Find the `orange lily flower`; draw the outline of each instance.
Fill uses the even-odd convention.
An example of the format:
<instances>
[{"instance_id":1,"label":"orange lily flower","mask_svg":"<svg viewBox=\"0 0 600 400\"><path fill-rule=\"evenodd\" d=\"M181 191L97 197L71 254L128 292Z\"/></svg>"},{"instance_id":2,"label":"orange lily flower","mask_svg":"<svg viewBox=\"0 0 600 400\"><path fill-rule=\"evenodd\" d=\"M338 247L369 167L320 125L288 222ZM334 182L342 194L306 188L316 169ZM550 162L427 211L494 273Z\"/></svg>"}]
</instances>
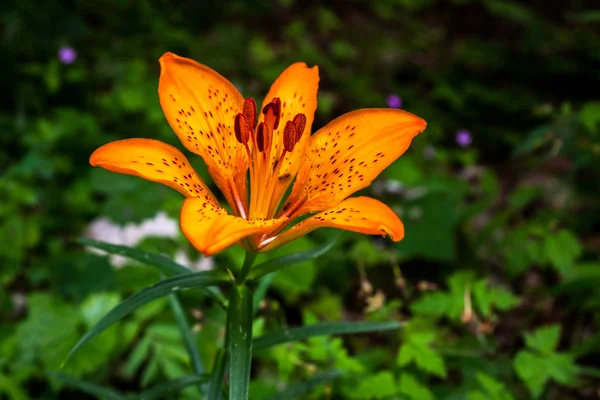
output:
<instances>
[{"instance_id":1,"label":"orange lily flower","mask_svg":"<svg viewBox=\"0 0 600 400\"><path fill-rule=\"evenodd\" d=\"M255 101L244 97L230 82L213 70L190 59L167 53L160 58L161 71L158 91L161 105L168 122L185 147L203 158L210 174L231 207L232 213L223 208L190 164L184 154L173 146L151 139L127 139L109 143L96 150L90 157L91 165L126 174L134 175L172 187L186 197L181 211L180 224L182 231L194 246L208 257L239 241L249 251L267 251L320 227L333 227L368 234L383 234L398 242L404 235L403 223L389 207L371 197L348 197L368 185L409 147L412 139L426 128L425 120L402 110L390 109L364 109L348 113L334 120L311 136L310 132L317 104L318 68L296 63L287 68L273 84L258 113ZM293 182L287 200L282 200ZM308 214L315 214L298 222Z\"/></svg>"}]
</instances>

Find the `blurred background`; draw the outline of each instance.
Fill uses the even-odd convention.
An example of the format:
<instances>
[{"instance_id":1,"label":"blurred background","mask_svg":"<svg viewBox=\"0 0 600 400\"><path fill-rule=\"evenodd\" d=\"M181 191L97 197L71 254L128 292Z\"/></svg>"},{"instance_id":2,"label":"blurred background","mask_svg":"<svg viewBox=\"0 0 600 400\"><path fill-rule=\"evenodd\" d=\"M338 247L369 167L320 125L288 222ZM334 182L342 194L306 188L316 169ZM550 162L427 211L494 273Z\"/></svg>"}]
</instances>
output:
<instances>
[{"instance_id":1,"label":"blurred background","mask_svg":"<svg viewBox=\"0 0 600 400\"><path fill-rule=\"evenodd\" d=\"M406 224L406 237L401 243L346 233L330 254L278 273L259 314L258 333L318 321L356 320L405 320L411 323L398 332L315 339L255 353L251 399L262 399L330 371L341 372L300 393L304 399L404 399L419 400L596 399L600 397L600 96L600 12L596 1L420 0L335 1L188 1L144 0L58 1L10 0L0 4L1 51L0 84L0 399L89 399L98 398L55 378L52 371L132 394L192 372L166 298L149 304L82 348L61 370L63 357L89 327L124 297L161 279L155 269L84 250L74 239L83 235L169 255L195 270L241 262L244 253L237 246L211 259L201 259L178 231L178 214L183 198L168 187L90 167L88 157L95 148L112 140L133 137L156 138L181 147L165 120L157 98L158 58L167 51L195 59L228 77L245 95L260 100L284 67L298 60L319 66L321 79L315 130L340 114L362 107L403 108L428 120L428 129L414 140L411 148L363 193L382 199L394 208ZM186 315L194 327L204 366L209 369L223 331L224 313L199 293L188 291L181 295ZM324 242L330 232L318 231L279 250L277 255L307 249ZM187 155L204 177L209 179L199 157ZM197 392L188 390L167 398L196 399Z\"/></svg>"}]
</instances>

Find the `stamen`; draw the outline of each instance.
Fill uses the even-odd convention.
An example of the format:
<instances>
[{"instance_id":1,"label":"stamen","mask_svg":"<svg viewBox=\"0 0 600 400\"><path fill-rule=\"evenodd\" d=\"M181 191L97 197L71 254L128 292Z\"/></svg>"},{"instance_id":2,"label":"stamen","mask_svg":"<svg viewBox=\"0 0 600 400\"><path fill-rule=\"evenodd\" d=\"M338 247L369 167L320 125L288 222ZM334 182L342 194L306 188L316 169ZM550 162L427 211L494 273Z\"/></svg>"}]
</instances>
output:
<instances>
[{"instance_id":1,"label":"stamen","mask_svg":"<svg viewBox=\"0 0 600 400\"><path fill-rule=\"evenodd\" d=\"M256 145L259 152L264 152L267 147L268 136L267 131L266 125L264 122L260 122L257 128L256 135Z\"/></svg>"},{"instance_id":2,"label":"stamen","mask_svg":"<svg viewBox=\"0 0 600 400\"><path fill-rule=\"evenodd\" d=\"M251 98L246 98L244 102L243 108L243 112L242 112L248 123L250 128L254 128L256 124L256 119L257 109L256 102Z\"/></svg>"},{"instance_id":3,"label":"stamen","mask_svg":"<svg viewBox=\"0 0 600 400\"><path fill-rule=\"evenodd\" d=\"M287 121L284 129L283 140L284 150L287 152L292 152L297 142L297 128L295 123L291 121Z\"/></svg>"},{"instance_id":4,"label":"stamen","mask_svg":"<svg viewBox=\"0 0 600 400\"><path fill-rule=\"evenodd\" d=\"M299 113L294 117L293 121L296 127L297 132L296 141L297 142L299 142L302 136L305 129L307 120L305 115L301 113Z\"/></svg>"},{"instance_id":5,"label":"stamen","mask_svg":"<svg viewBox=\"0 0 600 400\"><path fill-rule=\"evenodd\" d=\"M246 117L242 114L237 114L235 118L234 125L235 136L239 143L244 144L242 145L247 145L248 141L249 141L251 129L248 124Z\"/></svg>"},{"instance_id":6,"label":"stamen","mask_svg":"<svg viewBox=\"0 0 600 400\"><path fill-rule=\"evenodd\" d=\"M272 125L273 130L278 129L281 113L281 102L279 98L275 96L272 101L265 106L262 111L265 116L265 120L268 124L270 119L269 117L274 118L274 122L273 120Z\"/></svg>"}]
</instances>

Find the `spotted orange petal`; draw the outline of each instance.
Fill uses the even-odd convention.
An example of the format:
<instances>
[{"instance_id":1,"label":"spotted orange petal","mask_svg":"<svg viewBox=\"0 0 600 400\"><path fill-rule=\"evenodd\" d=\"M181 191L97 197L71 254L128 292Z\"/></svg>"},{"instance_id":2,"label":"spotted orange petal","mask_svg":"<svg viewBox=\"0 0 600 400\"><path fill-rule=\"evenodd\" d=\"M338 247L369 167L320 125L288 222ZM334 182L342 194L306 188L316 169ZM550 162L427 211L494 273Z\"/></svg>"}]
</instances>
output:
<instances>
[{"instance_id":1,"label":"spotted orange petal","mask_svg":"<svg viewBox=\"0 0 600 400\"><path fill-rule=\"evenodd\" d=\"M247 169L247 161L244 147L237 142L234 131L234 116L242 111L244 99L238 90L226 79L213 70L190 59L180 57L171 53L166 53L160 58L161 72L158 91L162 108L170 125L186 148L202 157L207 165L212 178L222 191L231 205L236 204L231 190L236 190L245 203L246 190L244 177Z\"/></svg>"},{"instance_id":2,"label":"spotted orange petal","mask_svg":"<svg viewBox=\"0 0 600 400\"><path fill-rule=\"evenodd\" d=\"M310 68L304 63L300 62L291 65L283 71L273 84L264 99L262 107L268 104L273 98L278 97L281 102L281 117L278 129L274 131L272 140L271 155L271 165L277 162L283 149L283 137L286 121L292 121L295 116L300 113L305 114L306 122L304 132L296 146L293 152L286 154L279 172L280 179L278 180L273 199L279 200L289 186L297 172L307 143L309 142L312 124L317 106L317 96L319 80L319 73L317 65ZM261 111L259 121L264 121L264 116ZM274 203L273 207L278 206Z\"/></svg>"},{"instance_id":3,"label":"spotted orange petal","mask_svg":"<svg viewBox=\"0 0 600 400\"><path fill-rule=\"evenodd\" d=\"M404 236L404 227L397 215L385 204L375 199L368 197L352 197L343 201L337 206L317 214L300 222L288 230L282 233L263 247L260 251L266 251L279 246L306 234L320 227L330 227L372 235L387 235L394 241L400 241Z\"/></svg>"},{"instance_id":4,"label":"spotted orange petal","mask_svg":"<svg viewBox=\"0 0 600 400\"><path fill-rule=\"evenodd\" d=\"M90 158L90 165L101 167L114 172L137 176L172 187L187 197L200 197L207 201L216 202L214 196L193 168L183 153L176 148L160 141L150 139L132 138L113 142L106 144L94 151Z\"/></svg>"},{"instance_id":5,"label":"spotted orange petal","mask_svg":"<svg viewBox=\"0 0 600 400\"><path fill-rule=\"evenodd\" d=\"M283 212L293 210L293 215L297 216L309 212L321 211L336 206L343 200L355 192L367 186L388 166L406 151L414 137L425 129L427 123L422 119L403 110L385 109L364 109L348 113L332 121L313 135L309 144L309 151L301 165L298 175L290 196L283 207Z\"/></svg>"},{"instance_id":6,"label":"spotted orange petal","mask_svg":"<svg viewBox=\"0 0 600 400\"><path fill-rule=\"evenodd\" d=\"M224 209L204 199L190 198L185 201L181 211L180 225L183 232L194 247L207 256L220 252L237 241L251 235L269 233L285 222L286 218L253 221L231 215Z\"/></svg>"}]
</instances>

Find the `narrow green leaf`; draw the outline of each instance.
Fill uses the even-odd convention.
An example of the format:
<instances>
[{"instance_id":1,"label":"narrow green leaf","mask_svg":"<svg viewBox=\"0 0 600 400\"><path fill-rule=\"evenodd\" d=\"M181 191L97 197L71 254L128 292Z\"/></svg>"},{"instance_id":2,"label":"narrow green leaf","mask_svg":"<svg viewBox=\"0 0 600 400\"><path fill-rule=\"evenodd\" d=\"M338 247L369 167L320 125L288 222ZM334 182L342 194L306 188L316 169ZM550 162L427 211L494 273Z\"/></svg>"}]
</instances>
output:
<instances>
[{"instance_id":1,"label":"narrow green leaf","mask_svg":"<svg viewBox=\"0 0 600 400\"><path fill-rule=\"evenodd\" d=\"M194 373L199 376L204 373L204 369L192 330L191 330L184 312L178 299L176 294L172 294L168 296L169 303L173 312L176 321L179 327L185 347L189 355ZM202 385L198 386L201 396L204 392Z\"/></svg>"},{"instance_id":2,"label":"narrow green leaf","mask_svg":"<svg viewBox=\"0 0 600 400\"><path fill-rule=\"evenodd\" d=\"M264 276L259 280L259 284L253 295L253 308L255 314L257 312L261 302L264 298L269 287L275 276L275 272L268 274Z\"/></svg>"},{"instance_id":3,"label":"narrow green leaf","mask_svg":"<svg viewBox=\"0 0 600 400\"><path fill-rule=\"evenodd\" d=\"M68 375L56 372L49 372L49 375L56 379L65 383L99 399L116 400L124 400L127 398L125 396L115 391L90 382L84 381Z\"/></svg>"},{"instance_id":4,"label":"narrow green leaf","mask_svg":"<svg viewBox=\"0 0 600 400\"><path fill-rule=\"evenodd\" d=\"M210 377L208 374L203 374L199 376L195 375L186 376L166 382L132 397L128 397L127 400L146 400L165 399L170 394L174 394L179 392L185 388L192 385L200 385L209 381Z\"/></svg>"},{"instance_id":5,"label":"narrow green leaf","mask_svg":"<svg viewBox=\"0 0 600 400\"><path fill-rule=\"evenodd\" d=\"M306 251L291 254L271 259L259 264L252 268L248 275L248 280L255 280L265 275L283 268L287 267L317 258L329 251L336 243L341 234L337 233L332 239L320 246Z\"/></svg>"},{"instance_id":6,"label":"narrow green leaf","mask_svg":"<svg viewBox=\"0 0 600 400\"><path fill-rule=\"evenodd\" d=\"M194 272L182 265L175 262L169 258L160 254L156 254L148 252L135 248L98 241L86 238L79 238L75 240L81 244L101 250L111 254L123 256L153 267L170 276L193 273ZM211 288L207 287L201 289L206 295L214 299L221 305L226 305L225 297L218 288Z\"/></svg>"},{"instance_id":7,"label":"narrow green leaf","mask_svg":"<svg viewBox=\"0 0 600 400\"><path fill-rule=\"evenodd\" d=\"M319 374L306 381L288 388L268 398L267 400L290 400L304 398L315 388L322 384L339 378L341 375L340 371L335 371L335 370Z\"/></svg>"},{"instance_id":8,"label":"narrow green leaf","mask_svg":"<svg viewBox=\"0 0 600 400\"><path fill-rule=\"evenodd\" d=\"M181 290L192 288L198 288L226 283L230 280L225 272L216 270L212 271L202 271L173 277L162 281L150 287L144 289L134 294L122 302L107 314L83 336L75 346L71 350L65 359L64 363L84 344L105 330L113 324L133 311L137 308L156 299Z\"/></svg>"},{"instance_id":9,"label":"narrow green leaf","mask_svg":"<svg viewBox=\"0 0 600 400\"><path fill-rule=\"evenodd\" d=\"M227 351L223 349L219 349L217 352L211 373L208 391L208 400L220 400L222 396L221 395L221 389L227 363Z\"/></svg>"},{"instance_id":10,"label":"narrow green leaf","mask_svg":"<svg viewBox=\"0 0 600 400\"><path fill-rule=\"evenodd\" d=\"M230 299L228 329L230 352L230 399L243 400L248 398L252 350L252 322L253 318L252 299L252 295L249 289L246 285L233 287Z\"/></svg>"},{"instance_id":11,"label":"narrow green leaf","mask_svg":"<svg viewBox=\"0 0 600 400\"><path fill-rule=\"evenodd\" d=\"M255 350L261 350L287 342L301 340L316 336L350 334L378 331L395 330L403 327L406 323L395 321L389 321L387 322L333 322L314 324L280 331L266 334L254 339L253 343Z\"/></svg>"}]
</instances>

